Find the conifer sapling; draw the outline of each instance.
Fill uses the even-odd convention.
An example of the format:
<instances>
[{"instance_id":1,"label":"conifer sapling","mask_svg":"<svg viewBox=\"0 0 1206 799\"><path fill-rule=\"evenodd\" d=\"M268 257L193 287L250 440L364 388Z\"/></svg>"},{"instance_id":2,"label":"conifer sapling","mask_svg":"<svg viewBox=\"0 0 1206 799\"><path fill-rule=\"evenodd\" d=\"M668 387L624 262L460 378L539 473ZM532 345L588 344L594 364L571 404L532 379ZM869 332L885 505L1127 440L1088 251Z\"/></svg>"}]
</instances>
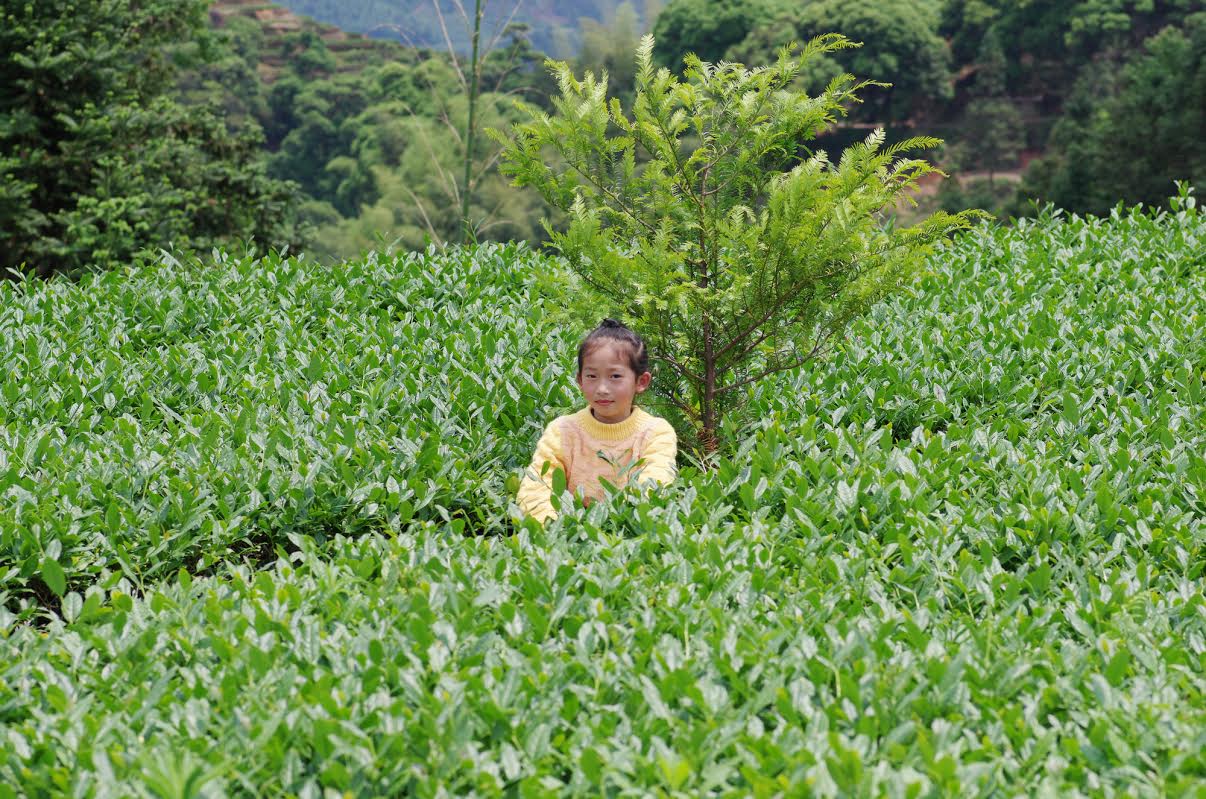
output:
<instances>
[{"instance_id":1,"label":"conifer sapling","mask_svg":"<svg viewBox=\"0 0 1206 799\"><path fill-rule=\"evenodd\" d=\"M835 33L813 39L797 54L795 46L782 49L774 66L750 69L738 63L711 64L687 55L683 79L653 65L653 38L647 35L638 47L636 92L630 114L607 95L607 74L576 77L564 62L547 62L561 89L551 114L521 103L529 118L506 135L491 131L505 145L503 170L519 185L534 186L550 204L569 212L566 231L550 231L551 245L563 254L587 292L643 333L663 367L653 385L690 425L704 454L716 453L725 417L741 405L747 387L777 372L792 369L821 354L850 321L911 280L924 254L948 235L973 223L977 212L937 213L906 229L885 223L886 214L914 190L920 177L938 170L927 162L904 154L941 143L923 136L885 147L882 129L843 152L838 162L805 144L836 121L861 90L875 83L844 74L815 98L798 89L796 79L807 60L855 44Z\"/></svg>"}]
</instances>

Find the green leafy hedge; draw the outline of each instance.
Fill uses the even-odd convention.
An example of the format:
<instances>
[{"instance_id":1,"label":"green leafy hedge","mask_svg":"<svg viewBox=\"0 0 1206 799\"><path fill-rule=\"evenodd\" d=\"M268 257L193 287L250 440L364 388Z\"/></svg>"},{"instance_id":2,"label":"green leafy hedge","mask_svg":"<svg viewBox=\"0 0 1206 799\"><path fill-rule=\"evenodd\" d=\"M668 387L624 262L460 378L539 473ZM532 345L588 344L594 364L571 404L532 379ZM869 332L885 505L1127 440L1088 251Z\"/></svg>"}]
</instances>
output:
<instances>
[{"instance_id":1,"label":"green leafy hedge","mask_svg":"<svg viewBox=\"0 0 1206 799\"><path fill-rule=\"evenodd\" d=\"M371 256L330 269L302 259L218 257L215 263L181 263L170 257L133 271L96 274L78 282L0 284L0 370L19 377L0 389L0 596L10 608L29 607L36 595L112 585L122 576L138 585L185 569L202 572L221 561L273 552L294 531L317 537L405 523L413 517L447 519L473 530L500 530L507 513L506 473L527 460L548 408L573 403L563 367L575 343L542 325L542 303L527 288L533 270L547 268L535 254L517 247L492 247L450 255Z\"/></svg>"},{"instance_id":2,"label":"green leafy hedge","mask_svg":"<svg viewBox=\"0 0 1206 799\"><path fill-rule=\"evenodd\" d=\"M61 346L58 377L5 396L5 470L3 533L17 543L56 521L67 587L58 616L39 627L16 620L50 542L7 554L9 605L0 634L0 796L73 794L234 795L729 796L1196 795L1206 778L1206 602L1203 598L1206 466L1203 220L1184 201L1175 213L1116 212L1111 220L1045 218L1010 229L983 228L944 249L916 290L863 319L837 356L761 389L750 398L762 421L714 473L685 469L675 487L643 500L629 495L566 513L546 530L524 523L501 535L466 535L469 520L504 527L507 471L524 462L550 407L572 402L566 371L576 333L543 327L524 272L542 264L520 249L348 263L341 273L276 259L180 270L168 264L79 290L57 282L7 295L3 313L24 308L4 361ZM159 531L181 553L170 563L144 526L116 527L140 587L119 563L100 510L66 520L51 513L129 479L140 460L115 443L118 406L140 421L141 392L94 389L99 364L111 359L152 385L150 364L187 364L188 379L160 379L141 436L208 495L251 496L261 470L316 478L270 496L242 524ZM135 331L133 307L172 274L182 281L166 313ZM264 536L289 550L269 569L220 565ZM47 446L44 473L33 471L41 412L80 447ZM338 432L347 418L406 444L348 443ZM217 573L149 582L199 558ZM433 449L450 468L424 462L422 436L444 430ZM68 401L50 398L58 384L82 386ZM236 444L241 406L257 413ZM391 335L414 346L392 357ZM215 500L196 515L223 519ZM489 348L505 355L491 378Z\"/></svg>"}]
</instances>

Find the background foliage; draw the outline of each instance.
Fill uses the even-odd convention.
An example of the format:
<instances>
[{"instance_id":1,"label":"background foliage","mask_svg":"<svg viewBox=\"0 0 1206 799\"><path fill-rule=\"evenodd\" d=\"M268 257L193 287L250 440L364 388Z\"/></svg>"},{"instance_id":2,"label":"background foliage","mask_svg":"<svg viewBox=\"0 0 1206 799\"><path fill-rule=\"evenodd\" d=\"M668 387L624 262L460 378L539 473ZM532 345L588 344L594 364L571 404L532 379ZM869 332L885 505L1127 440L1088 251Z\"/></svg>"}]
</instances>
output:
<instances>
[{"instance_id":1,"label":"background foliage","mask_svg":"<svg viewBox=\"0 0 1206 799\"><path fill-rule=\"evenodd\" d=\"M1066 114L1057 124L1051 136L1051 154L1028 175L1026 191L1059 204L1101 214L1121 200L1158 205L1168 183L1187 175L1199 180L1206 172L1206 151L1201 133L1206 129L1206 12L1189 18L1183 28L1168 28L1147 39L1142 50L1131 57L1118 73L1088 71L1082 75L1068 102Z\"/></svg>"},{"instance_id":2,"label":"background foliage","mask_svg":"<svg viewBox=\"0 0 1206 799\"><path fill-rule=\"evenodd\" d=\"M42 272L124 262L140 249L252 239L264 246L302 243L324 258L350 256L385 241L418 248L448 240L461 199L455 166L463 157L464 93L451 57L437 40L435 50L357 36L266 3L232 0L204 3L161 5L93 0L68 20L60 4L22 4L6 8L4 82L0 102L0 226L8 267L23 262ZM1163 204L1175 180L1202 181L1202 14L1190 0L1009 3L999 0L929 0L923 3L784 3L773 0L675 0L667 4L523 5L524 22L500 35L483 68L484 107L494 126L513 120L512 99L546 108L555 89L543 65L546 51L568 58L576 71L608 69L614 95L632 98L634 45L647 29L657 33L657 58L677 68L686 52L765 64L784 39L835 30L864 40L864 46L818 62L801 80L814 90L838 70L895 84L872 92L816 144L836 154L882 124L889 145L918 132L939 134L948 145L934 160L955 178L924 185L920 213L985 206L1004 217L1034 213L1034 200L1052 200L1071 211L1104 213L1117 202ZM479 240L543 242L546 217L556 230L564 222L534 195L510 186L497 172L497 150L488 149L473 160L470 214ZM352 0L307 8L328 21L388 24L405 8ZM454 40L466 31L455 11L447 19ZM490 2L489 13L511 13L509 4ZM117 49L100 44L134 30ZM430 9L407 19L433 19Z\"/></svg>"},{"instance_id":3,"label":"background foliage","mask_svg":"<svg viewBox=\"0 0 1206 799\"><path fill-rule=\"evenodd\" d=\"M805 42L824 34L837 32L865 46L830 54L811 67L807 77L808 88L817 93L836 76L847 72L863 78L891 82L891 86L868 92L854 112L855 119L886 123L901 122L921 116L953 96L948 47L938 33L939 9L938 2L900 3L828 0L787 7L774 19L750 28L746 37L723 52L722 57L752 65L771 64L778 49L792 41Z\"/></svg>"},{"instance_id":4,"label":"background foliage","mask_svg":"<svg viewBox=\"0 0 1206 799\"><path fill-rule=\"evenodd\" d=\"M303 234L290 218L290 187L266 176L255 127L231 129L207 107L182 104L169 95L173 75L172 46L203 34L205 2L95 1L83 3L7 3L0 15L0 239L0 269L25 266L40 273L125 263L139 250L167 245L210 247L217 243L254 238L274 246L300 243Z\"/></svg>"},{"instance_id":5,"label":"background foliage","mask_svg":"<svg viewBox=\"0 0 1206 799\"><path fill-rule=\"evenodd\" d=\"M924 3L783 3L772 0L673 0L657 13L627 3L591 12L573 38L579 48L570 61L577 71L607 69L612 92L624 100L632 99L632 53L643 30L654 31L658 62L679 68L687 51L708 59L735 58L749 64L769 64L777 47L792 37L802 41L818 33L837 31L863 41L865 46L820 61L801 80L815 92L839 70L895 84L891 88L869 91L847 120L816 143L832 153L863 139L874 126L885 125L889 145L917 132L938 133L948 144L936 161L956 178L926 186L920 212L984 206L1004 216L1034 213L1035 201L1054 200L1071 211L1104 213L1117 201L1162 204L1173 191L1173 179L1200 181L1204 144L1193 133L1200 129L1200 61L1192 44L1200 25L1192 2L1135 3L1127 1L1060 3L1049 0L1021 4L983 0L929 0ZM346 205L322 217L329 224L322 238L347 252L372 244L371 231L421 245L418 203L395 188L385 208L366 201L359 221ZM531 234L536 241L544 237L538 220L549 210L486 176L488 200L476 202L484 221L482 236ZM541 65L539 41L510 75L506 91L547 109L551 89ZM456 156L436 153L416 160L422 176L402 166L368 165L379 182L432 187L447 182L425 164ZM1171 27L1167 42L1182 37L1190 44L1177 49L1163 43L1164 57L1144 62L1144 42ZM535 32L552 26L553 16L525 5ZM447 189L427 189L423 208L449 204ZM1121 158L1131 170L1124 175L1106 172ZM1126 90L1149 99L1148 104L1121 99ZM454 150L454 139L445 140L444 150Z\"/></svg>"}]
</instances>

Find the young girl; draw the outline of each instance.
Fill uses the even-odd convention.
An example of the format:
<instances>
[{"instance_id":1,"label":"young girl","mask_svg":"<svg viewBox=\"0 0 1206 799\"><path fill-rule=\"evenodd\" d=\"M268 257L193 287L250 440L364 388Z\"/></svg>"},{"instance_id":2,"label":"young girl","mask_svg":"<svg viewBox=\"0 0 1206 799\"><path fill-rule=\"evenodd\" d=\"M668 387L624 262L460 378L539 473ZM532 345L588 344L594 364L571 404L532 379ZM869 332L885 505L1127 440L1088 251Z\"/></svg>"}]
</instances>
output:
<instances>
[{"instance_id":1,"label":"young girl","mask_svg":"<svg viewBox=\"0 0 1206 799\"><path fill-rule=\"evenodd\" d=\"M637 334L616 320L606 319L585 337L578 350L577 381L588 406L575 413L557 418L546 427L518 493L518 504L524 513L543 522L557 515L551 504L553 470L562 468L568 489L575 492L581 490L587 503L606 496L600 477L618 488L630 481L668 484L676 477L676 433L669 423L632 405L636 395L646 390L651 380L645 343Z\"/></svg>"}]
</instances>

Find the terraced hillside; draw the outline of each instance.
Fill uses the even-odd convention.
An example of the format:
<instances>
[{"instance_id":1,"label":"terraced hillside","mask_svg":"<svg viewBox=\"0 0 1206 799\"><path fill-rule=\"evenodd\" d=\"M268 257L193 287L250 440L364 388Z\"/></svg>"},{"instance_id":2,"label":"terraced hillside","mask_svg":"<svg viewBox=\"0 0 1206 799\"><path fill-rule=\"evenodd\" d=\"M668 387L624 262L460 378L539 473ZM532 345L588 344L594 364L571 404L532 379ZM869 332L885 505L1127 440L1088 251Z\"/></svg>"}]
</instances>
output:
<instances>
[{"instance_id":1,"label":"terraced hillside","mask_svg":"<svg viewBox=\"0 0 1206 799\"><path fill-rule=\"evenodd\" d=\"M285 36L311 31L321 38L336 60L336 73L357 73L370 64L377 64L390 57L395 57L400 47L397 43L344 31L335 26L296 14L283 5L252 0L217 0L211 5L209 15L211 24L218 29L227 26L232 19L241 17L253 20L264 30L266 45L262 50L263 58L257 65L258 76L265 84L270 84L284 71L287 48L277 45Z\"/></svg>"}]
</instances>

